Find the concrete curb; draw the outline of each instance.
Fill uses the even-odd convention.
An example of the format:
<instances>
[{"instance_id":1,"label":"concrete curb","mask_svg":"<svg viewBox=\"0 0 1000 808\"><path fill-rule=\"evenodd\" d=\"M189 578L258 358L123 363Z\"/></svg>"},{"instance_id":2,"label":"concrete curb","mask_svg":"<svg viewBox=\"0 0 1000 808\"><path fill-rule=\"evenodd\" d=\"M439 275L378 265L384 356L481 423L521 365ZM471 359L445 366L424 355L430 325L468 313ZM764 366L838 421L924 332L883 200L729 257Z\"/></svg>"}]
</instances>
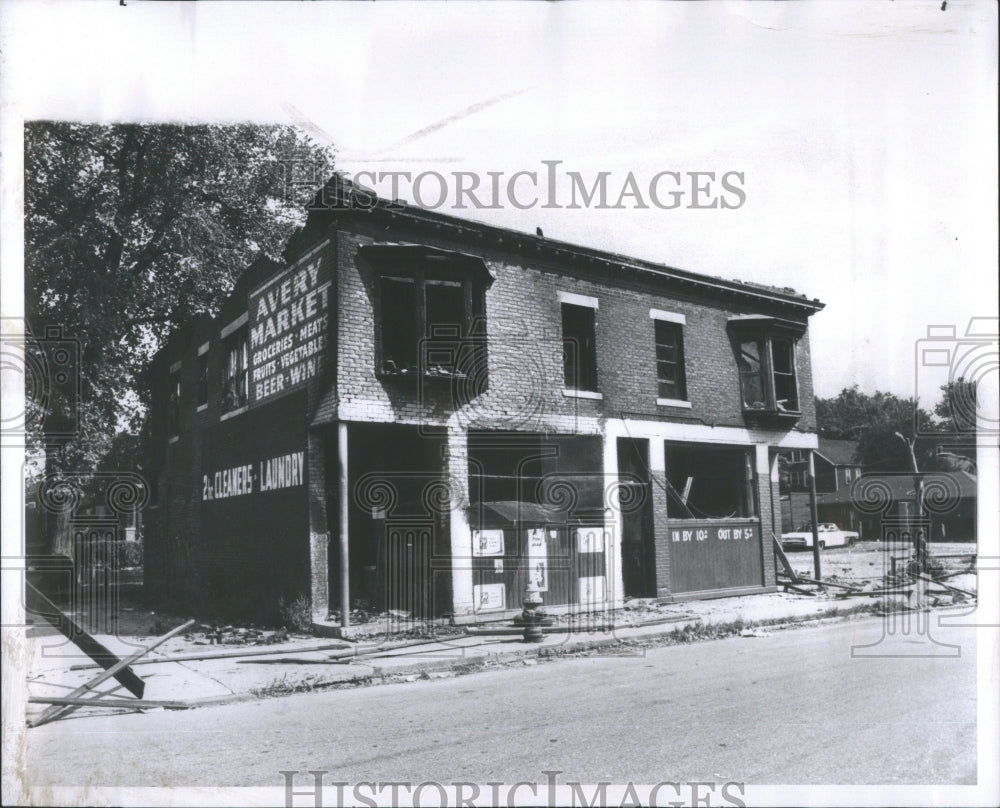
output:
<instances>
[{"instance_id":1,"label":"concrete curb","mask_svg":"<svg viewBox=\"0 0 1000 808\"><path fill-rule=\"evenodd\" d=\"M658 642L676 631L700 627L723 626L742 621L739 617L720 615L720 620L713 622L696 615L681 620L657 621L654 625L658 630L624 636L575 638L552 644L515 644L501 641L503 647L487 653L466 654L462 651L483 648L482 644L428 650L424 658L411 659L406 653L395 656L337 658L337 654L331 655L330 664L345 674L344 664L358 669L349 675L326 680L322 674L282 685L278 683L237 693L186 700L189 709L228 705L308 692L363 687L448 678L521 664L530 665L590 651L621 651L614 656L635 656L652 649L676 644ZM755 628L768 632L819 626L851 620L884 619L881 615L843 608L840 614L789 616L776 622L747 620L743 629ZM968 604L951 604L928 609L932 614L968 610ZM739 636L733 632L722 637L705 636L679 643L710 641ZM632 632L640 631L646 626L633 626L622 629ZM511 632L521 634L519 628Z\"/></svg>"}]
</instances>

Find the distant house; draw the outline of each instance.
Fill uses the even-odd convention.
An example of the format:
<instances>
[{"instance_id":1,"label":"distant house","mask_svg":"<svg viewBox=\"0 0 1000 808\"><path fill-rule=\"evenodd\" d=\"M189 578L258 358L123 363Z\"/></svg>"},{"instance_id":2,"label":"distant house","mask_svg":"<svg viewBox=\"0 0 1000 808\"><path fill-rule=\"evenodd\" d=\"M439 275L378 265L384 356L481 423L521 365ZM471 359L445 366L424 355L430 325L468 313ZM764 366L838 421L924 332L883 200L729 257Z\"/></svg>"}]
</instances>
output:
<instances>
[{"instance_id":1,"label":"distant house","mask_svg":"<svg viewBox=\"0 0 1000 808\"><path fill-rule=\"evenodd\" d=\"M871 541L883 539L887 529L894 527L912 530L918 521L916 502L916 475L909 472L865 474L850 487L818 495L817 506L820 522L832 521L858 531L863 539ZM963 470L926 472L918 476L924 484L924 519L928 521L930 541L976 541L976 528L978 483L976 475Z\"/></svg>"},{"instance_id":2,"label":"distant house","mask_svg":"<svg viewBox=\"0 0 1000 808\"><path fill-rule=\"evenodd\" d=\"M862 466L856 458L857 442L848 440L837 440L819 437L814 462L819 506L824 501L822 495L849 492L854 482L862 476ZM788 532L811 521L808 491L808 450L792 450L786 454L787 495L782 496L782 532ZM848 530L859 530L859 517L850 509L832 508L819 514L821 522L835 521L841 528Z\"/></svg>"}]
</instances>

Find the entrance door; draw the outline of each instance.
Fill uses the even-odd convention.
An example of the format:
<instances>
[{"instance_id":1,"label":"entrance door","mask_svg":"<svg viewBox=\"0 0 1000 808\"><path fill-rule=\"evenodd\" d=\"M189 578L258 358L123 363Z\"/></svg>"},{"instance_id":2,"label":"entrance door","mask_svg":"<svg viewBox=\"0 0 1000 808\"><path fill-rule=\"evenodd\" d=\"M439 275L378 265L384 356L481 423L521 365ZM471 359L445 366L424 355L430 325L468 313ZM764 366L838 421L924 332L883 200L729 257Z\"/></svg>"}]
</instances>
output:
<instances>
[{"instance_id":1,"label":"entrance door","mask_svg":"<svg viewBox=\"0 0 1000 808\"><path fill-rule=\"evenodd\" d=\"M656 597L656 577L653 526L652 493L649 469L649 442L645 439L619 438L617 442L618 465L621 483L637 489L622 495L622 570L625 597Z\"/></svg>"}]
</instances>

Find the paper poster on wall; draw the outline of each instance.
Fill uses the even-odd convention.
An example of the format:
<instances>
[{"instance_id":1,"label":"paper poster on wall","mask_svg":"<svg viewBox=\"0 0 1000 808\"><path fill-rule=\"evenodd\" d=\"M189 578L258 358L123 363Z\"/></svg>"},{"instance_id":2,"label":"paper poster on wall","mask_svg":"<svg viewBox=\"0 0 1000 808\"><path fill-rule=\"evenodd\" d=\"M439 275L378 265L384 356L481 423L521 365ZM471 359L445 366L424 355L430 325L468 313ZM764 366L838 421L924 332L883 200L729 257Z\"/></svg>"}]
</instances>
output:
<instances>
[{"instance_id":1,"label":"paper poster on wall","mask_svg":"<svg viewBox=\"0 0 1000 808\"><path fill-rule=\"evenodd\" d=\"M473 585L474 611L479 612L501 610L505 608L506 603L505 588L505 584L501 583L494 584Z\"/></svg>"},{"instance_id":2,"label":"paper poster on wall","mask_svg":"<svg viewBox=\"0 0 1000 808\"><path fill-rule=\"evenodd\" d=\"M589 527L580 527L576 528L577 548L578 553L595 553L604 552L604 544L603 540L604 532L602 527L591 526Z\"/></svg>"},{"instance_id":3,"label":"paper poster on wall","mask_svg":"<svg viewBox=\"0 0 1000 808\"><path fill-rule=\"evenodd\" d=\"M528 533L528 574L529 582L537 586L539 591L544 592L548 590L548 582L547 565L548 561L547 538L543 529L530 529Z\"/></svg>"},{"instance_id":4,"label":"paper poster on wall","mask_svg":"<svg viewBox=\"0 0 1000 808\"><path fill-rule=\"evenodd\" d=\"M583 577L578 579L579 583L579 602L581 606L596 606L603 605L606 598L605 576L597 576L595 577Z\"/></svg>"},{"instance_id":5,"label":"paper poster on wall","mask_svg":"<svg viewBox=\"0 0 1000 808\"><path fill-rule=\"evenodd\" d=\"M503 555L504 551L504 537L502 529L492 529L488 530L474 530L472 535L473 541L473 555L477 557Z\"/></svg>"}]
</instances>

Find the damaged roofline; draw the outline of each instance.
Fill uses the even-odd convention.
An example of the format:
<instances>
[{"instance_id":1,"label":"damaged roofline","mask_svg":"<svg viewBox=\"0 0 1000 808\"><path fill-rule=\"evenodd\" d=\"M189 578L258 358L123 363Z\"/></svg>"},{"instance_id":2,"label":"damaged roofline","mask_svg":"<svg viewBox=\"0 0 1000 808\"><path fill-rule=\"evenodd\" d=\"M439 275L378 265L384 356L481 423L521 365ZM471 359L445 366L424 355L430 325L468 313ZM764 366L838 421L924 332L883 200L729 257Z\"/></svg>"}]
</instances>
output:
<instances>
[{"instance_id":1,"label":"damaged roofline","mask_svg":"<svg viewBox=\"0 0 1000 808\"><path fill-rule=\"evenodd\" d=\"M565 257L582 258L644 273L680 284L704 288L798 308L809 316L825 308L825 304L819 300L753 283L717 278L633 257L601 250L508 228L484 223L410 205L401 200L386 200L367 188L355 193L353 183L336 173L315 197L313 202L307 209L310 214L322 213L337 207L330 204L330 188L338 194L334 199L341 200L350 212L377 213L410 220L416 223L438 229L445 227L459 234L474 234L481 238L489 235L500 245L508 238L516 249L524 251L527 247ZM364 204L344 203L345 191L353 194L358 193Z\"/></svg>"}]
</instances>

